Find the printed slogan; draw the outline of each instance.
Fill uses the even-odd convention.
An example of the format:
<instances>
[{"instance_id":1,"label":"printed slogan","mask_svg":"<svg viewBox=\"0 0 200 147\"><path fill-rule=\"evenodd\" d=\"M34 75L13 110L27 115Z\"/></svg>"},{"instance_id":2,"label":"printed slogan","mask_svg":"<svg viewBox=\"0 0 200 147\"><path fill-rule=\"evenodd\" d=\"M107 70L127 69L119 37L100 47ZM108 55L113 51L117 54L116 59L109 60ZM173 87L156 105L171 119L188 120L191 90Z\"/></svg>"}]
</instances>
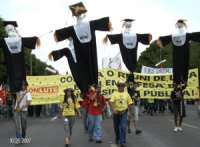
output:
<instances>
[{"instance_id":1,"label":"printed slogan","mask_svg":"<svg viewBox=\"0 0 200 147\"><path fill-rule=\"evenodd\" d=\"M81 101L80 95L80 91L75 84L72 75L54 75L52 76L29 76L28 78L29 86L29 90L33 98L32 105L45 104L55 103L59 103L63 101L64 94L63 90L68 86L74 86L76 97ZM148 74L134 73L135 81L139 83L138 91L140 89L141 98L147 99L149 98L164 99L169 99L173 88L173 78L172 74ZM128 73L120 70L112 69L103 69L99 71L98 75L99 79L99 82L102 86L102 93L106 98L110 98L113 92L117 90L116 84L120 80L126 80ZM195 99L199 98L199 80L198 69L193 69L189 71L188 78L188 87L184 91L184 99Z\"/></svg>"}]
</instances>

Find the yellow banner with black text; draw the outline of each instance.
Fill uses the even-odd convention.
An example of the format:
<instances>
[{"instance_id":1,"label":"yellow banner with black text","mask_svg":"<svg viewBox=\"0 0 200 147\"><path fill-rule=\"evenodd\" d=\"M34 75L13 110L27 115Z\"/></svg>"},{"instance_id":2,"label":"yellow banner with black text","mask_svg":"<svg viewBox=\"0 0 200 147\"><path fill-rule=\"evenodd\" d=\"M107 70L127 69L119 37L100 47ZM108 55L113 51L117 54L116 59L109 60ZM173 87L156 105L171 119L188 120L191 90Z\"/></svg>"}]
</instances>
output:
<instances>
[{"instance_id":1,"label":"yellow banner with black text","mask_svg":"<svg viewBox=\"0 0 200 147\"><path fill-rule=\"evenodd\" d=\"M80 91L75 84L72 76L68 74L69 75L63 75L41 76L29 76L27 77L29 84L29 90L32 96L32 105L45 104L55 103L59 103L63 101L64 94L63 90L69 85L74 87L76 96L79 97ZM146 99L150 98L165 99L169 99L171 94L172 89L172 83L173 78L172 74L158 74L152 75L148 74L134 73L135 81L140 83L139 84L138 90L140 90L141 97ZM117 90L116 84L119 79L126 81L126 78L128 73L120 70L114 69L103 69L99 71L99 82L102 86L102 93L106 98L110 98L113 92ZM195 99L199 98L199 78L198 69L193 69L189 71L188 80L188 87L184 91L184 98L189 99Z\"/></svg>"}]
</instances>

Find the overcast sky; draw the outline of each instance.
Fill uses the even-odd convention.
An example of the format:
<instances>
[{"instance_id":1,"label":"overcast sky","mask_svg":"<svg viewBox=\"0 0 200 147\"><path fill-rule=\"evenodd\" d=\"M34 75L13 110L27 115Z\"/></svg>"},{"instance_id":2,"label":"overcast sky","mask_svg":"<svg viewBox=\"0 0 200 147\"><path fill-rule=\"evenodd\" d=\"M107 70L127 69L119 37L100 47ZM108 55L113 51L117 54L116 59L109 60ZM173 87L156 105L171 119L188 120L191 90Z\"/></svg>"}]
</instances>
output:
<instances>
[{"instance_id":1,"label":"overcast sky","mask_svg":"<svg viewBox=\"0 0 200 147\"><path fill-rule=\"evenodd\" d=\"M200 2L199 0L82 0L88 11L87 16L85 20L91 20L98 19L102 17L109 16L114 28L113 32L96 32L97 38L99 68L101 68L102 57L114 57L119 51L118 45L111 46L110 43L106 46L102 44L102 40L105 35L109 33L121 33L122 19L127 18L132 18L137 20L133 24L133 28L136 33L151 33L153 36L153 40L157 40L158 36L171 34L174 29L175 19L184 18L188 19L187 23L188 27L188 32L200 31L200 14L199 10ZM0 0L0 16L5 20L16 20L18 23L18 29L22 37L39 36L43 36L40 38L42 44L40 48L33 51L32 53L37 55L36 57L46 62L48 53L54 50L64 48L69 44L66 41L56 44L53 39L53 33L48 33L48 32L67 26L75 24L75 20L70 16L72 16L68 6L81 1L81 0ZM66 58L63 58L56 62L52 62L48 61L47 63L55 67L61 73L65 73L69 70ZM149 46L139 45L138 52L138 56Z\"/></svg>"}]
</instances>

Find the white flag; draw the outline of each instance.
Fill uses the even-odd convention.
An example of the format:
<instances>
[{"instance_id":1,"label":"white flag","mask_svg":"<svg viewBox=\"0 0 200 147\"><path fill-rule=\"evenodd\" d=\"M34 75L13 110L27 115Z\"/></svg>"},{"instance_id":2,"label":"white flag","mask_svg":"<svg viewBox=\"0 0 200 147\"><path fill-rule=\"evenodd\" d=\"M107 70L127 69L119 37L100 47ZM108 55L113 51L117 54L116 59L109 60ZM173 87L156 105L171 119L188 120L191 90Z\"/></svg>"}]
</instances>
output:
<instances>
[{"instance_id":1,"label":"white flag","mask_svg":"<svg viewBox=\"0 0 200 147\"><path fill-rule=\"evenodd\" d=\"M121 70L122 69L121 56L120 52L113 58L115 59L111 60L110 64L110 68L119 69Z\"/></svg>"}]
</instances>

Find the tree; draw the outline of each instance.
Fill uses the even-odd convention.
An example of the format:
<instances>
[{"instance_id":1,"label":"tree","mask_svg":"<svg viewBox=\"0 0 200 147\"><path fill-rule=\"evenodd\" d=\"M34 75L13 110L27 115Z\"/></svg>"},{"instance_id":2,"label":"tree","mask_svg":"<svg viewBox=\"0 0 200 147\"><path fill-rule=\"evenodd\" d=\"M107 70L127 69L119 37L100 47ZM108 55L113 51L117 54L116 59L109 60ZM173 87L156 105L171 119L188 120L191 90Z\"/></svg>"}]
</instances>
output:
<instances>
[{"instance_id":1,"label":"tree","mask_svg":"<svg viewBox=\"0 0 200 147\"><path fill-rule=\"evenodd\" d=\"M4 55L2 50L0 50L0 77L7 75L6 74L6 69L4 63ZM5 37L6 35L6 33L2 22L2 18L0 16L0 37Z\"/></svg>"},{"instance_id":2,"label":"tree","mask_svg":"<svg viewBox=\"0 0 200 147\"><path fill-rule=\"evenodd\" d=\"M165 61L164 66L166 68L172 68L172 61L173 63L172 54L172 45L171 43L166 46L163 48L159 48L156 43L156 41L153 41L147 49L140 54L142 55L139 56L137 69L136 70L137 72L141 72L141 69L142 65L148 66L151 67L155 67L155 64L162 60L166 59L166 63ZM190 60L189 67L190 69L199 67L200 63L200 43L192 42L190 42Z\"/></svg>"}]
</instances>

